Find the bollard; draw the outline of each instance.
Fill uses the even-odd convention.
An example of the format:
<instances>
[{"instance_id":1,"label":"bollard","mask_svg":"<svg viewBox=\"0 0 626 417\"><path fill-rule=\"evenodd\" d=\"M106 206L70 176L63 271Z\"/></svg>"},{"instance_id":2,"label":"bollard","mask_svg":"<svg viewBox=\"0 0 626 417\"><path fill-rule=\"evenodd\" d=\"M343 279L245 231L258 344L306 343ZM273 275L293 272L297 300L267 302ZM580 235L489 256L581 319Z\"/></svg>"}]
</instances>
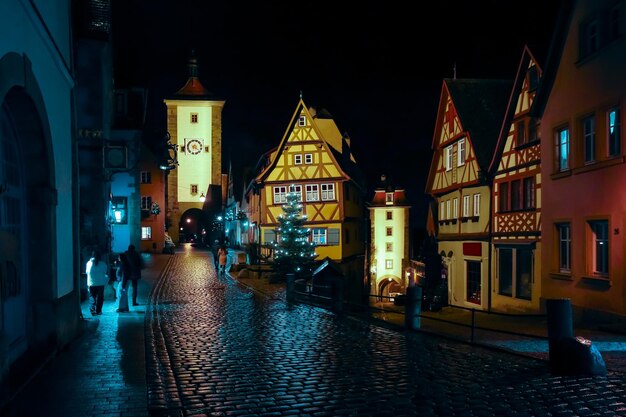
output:
<instances>
[{"instance_id":1,"label":"bollard","mask_svg":"<svg viewBox=\"0 0 626 417\"><path fill-rule=\"evenodd\" d=\"M293 302L295 299L295 274L293 273L288 273L287 275L286 273L287 291L286 298L288 302Z\"/></svg>"},{"instance_id":2,"label":"bollard","mask_svg":"<svg viewBox=\"0 0 626 417\"><path fill-rule=\"evenodd\" d=\"M333 311L339 314L343 312L343 278L337 277L332 280L332 301Z\"/></svg>"},{"instance_id":3,"label":"bollard","mask_svg":"<svg viewBox=\"0 0 626 417\"><path fill-rule=\"evenodd\" d=\"M546 299L548 336L550 344L561 339L574 337L572 314L571 303L571 299Z\"/></svg>"},{"instance_id":4,"label":"bollard","mask_svg":"<svg viewBox=\"0 0 626 417\"><path fill-rule=\"evenodd\" d=\"M421 326L421 314L422 292L422 287L418 286L411 286L406 288L405 311L405 327L410 330L418 330Z\"/></svg>"}]
</instances>

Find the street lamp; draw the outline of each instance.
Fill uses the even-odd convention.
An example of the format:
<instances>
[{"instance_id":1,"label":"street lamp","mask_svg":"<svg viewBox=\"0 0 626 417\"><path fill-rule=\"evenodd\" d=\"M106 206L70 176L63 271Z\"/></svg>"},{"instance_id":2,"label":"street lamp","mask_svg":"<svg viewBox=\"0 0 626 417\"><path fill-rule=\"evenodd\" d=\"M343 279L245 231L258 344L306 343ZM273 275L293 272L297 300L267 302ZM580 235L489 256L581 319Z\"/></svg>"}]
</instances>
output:
<instances>
[{"instance_id":1,"label":"street lamp","mask_svg":"<svg viewBox=\"0 0 626 417\"><path fill-rule=\"evenodd\" d=\"M201 193L200 198L199 196L199 201L204 203L206 199L205 195L203 194L205 193Z\"/></svg>"}]
</instances>

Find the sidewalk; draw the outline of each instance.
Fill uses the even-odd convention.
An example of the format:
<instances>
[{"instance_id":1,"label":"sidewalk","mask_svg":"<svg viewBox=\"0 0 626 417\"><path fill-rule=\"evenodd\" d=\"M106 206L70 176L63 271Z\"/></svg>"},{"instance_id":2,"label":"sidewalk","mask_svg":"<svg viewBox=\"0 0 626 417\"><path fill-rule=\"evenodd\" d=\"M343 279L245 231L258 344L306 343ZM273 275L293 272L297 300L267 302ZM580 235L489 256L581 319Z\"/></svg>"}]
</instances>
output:
<instances>
[{"instance_id":1,"label":"sidewalk","mask_svg":"<svg viewBox=\"0 0 626 417\"><path fill-rule=\"evenodd\" d=\"M8 410L2 410L3 416L11 417L44 416L80 417L91 416L101 416L134 417L147 416L144 325L145 309L151 289L171 255L143 254L146 266L138 283L138 307L130 306L129 313L116 313L117 301L105 300L102 315L93 317L89 312L89 299L80 304L83 312L83 333L64 350L59 353L18 395L8 406Z\"/></svg>"}]
</instances>

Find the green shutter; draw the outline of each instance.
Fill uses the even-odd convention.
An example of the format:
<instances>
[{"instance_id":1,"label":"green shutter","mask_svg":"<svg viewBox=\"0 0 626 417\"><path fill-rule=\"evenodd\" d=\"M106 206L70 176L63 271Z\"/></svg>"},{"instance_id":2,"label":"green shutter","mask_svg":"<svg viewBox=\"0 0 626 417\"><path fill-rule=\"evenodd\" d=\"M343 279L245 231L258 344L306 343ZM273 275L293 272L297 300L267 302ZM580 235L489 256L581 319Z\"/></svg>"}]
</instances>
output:
<instances>
[{"instance_id":1,"label":"green shutter","mask_svg":"<svg viewBox=\"0 0 626 417\"><path fill-rule=\"evenodd\" d=\"M338 228L329 228L327 231L327 239L328 245L339 245L340 241L339 242L340 233L340 229Z\"/></svg>"}]
</instances>

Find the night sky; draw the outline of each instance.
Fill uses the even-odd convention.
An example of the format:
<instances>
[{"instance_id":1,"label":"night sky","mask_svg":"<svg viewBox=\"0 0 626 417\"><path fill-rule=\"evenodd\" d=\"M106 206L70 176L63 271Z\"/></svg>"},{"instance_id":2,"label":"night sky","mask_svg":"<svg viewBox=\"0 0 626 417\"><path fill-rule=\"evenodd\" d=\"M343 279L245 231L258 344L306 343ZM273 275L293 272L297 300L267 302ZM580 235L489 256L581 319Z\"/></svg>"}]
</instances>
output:
<instances>
[{"instance_id":1,"label":"night sky","mask_svg":"<svg viewBox=\"0 0 626 417\"><path fill-rule=\"evenodd\" d=\"M558 0L528 0L515 2L506 0L440 1L425 6L424 2L340 1L324 0L313 2L149 0L130 0L113 3L113 35L116 87L142 86L149 88L148 131L165 130L166 123L164 97L177 91L187 80L187 63L191 50L195 49L199 64L199 78L206 88L226 101L223 113L223 169L227 170L229 158L238 179L245 175L246 167L255 165L262 153L278 145L295 108L301 90L306 105L327 109L333 116L340 130L350 135L356 160L373 186L383 172L393 178L394 183L406 188L412 201L420 206L431 159L431 145L442 78L452 77L455 63L457 78L514 78L524 43L534 46L539 58L545 54L558 8Z\"/></svg>"}]
</instances>

